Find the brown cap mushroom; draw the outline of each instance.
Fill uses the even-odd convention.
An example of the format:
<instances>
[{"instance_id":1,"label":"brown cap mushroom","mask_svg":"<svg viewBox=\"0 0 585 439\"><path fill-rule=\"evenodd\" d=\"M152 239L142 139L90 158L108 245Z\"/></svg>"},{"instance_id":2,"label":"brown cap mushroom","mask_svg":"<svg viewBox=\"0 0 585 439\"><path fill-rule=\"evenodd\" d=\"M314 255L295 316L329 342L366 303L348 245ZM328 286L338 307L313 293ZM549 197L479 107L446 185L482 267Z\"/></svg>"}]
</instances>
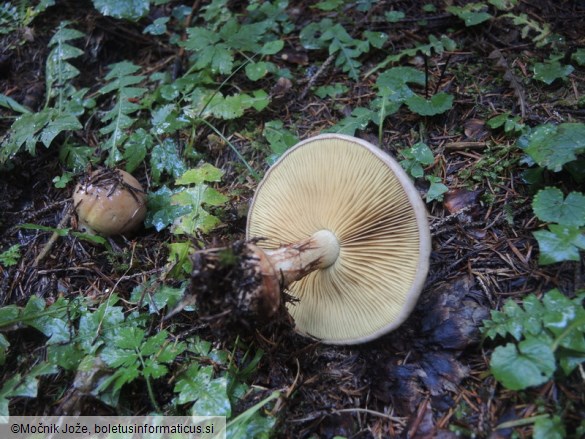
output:
<instances>
[{"instance_id":1,"label":"brown cap mushroom","mask_svg":"<svg viewBox=\"0 0 585 439\"><path fill-rule=\"evenodd\" d=\"M77 185L73 195L74 206L81 226L90 232L94 232L104 236L109 236L128 233L137 229L144 220L146 213L146 196L143 187L133 176L122 170L115 170L104 169L95 171Z\"/></svg>"},{"instance_id":2,"label":"brown cap mushroom","mask_svg":"<svg viewBox=\"0 0 585 439\"><path fill-rule=\"evenodd\" d=\"M261 239L257 243L264 251L280 281L299 302L287 305L299 332L333 344L351 344L369 341L397 328L410 314L424 285L428 269L431 244L425 206L411 180L396 161L378 148L363 140L343 135L325 134L301 142L288 151L271 167L258 187L249 212L247 230L247 239Z\"/></svg>"}]
</instances>

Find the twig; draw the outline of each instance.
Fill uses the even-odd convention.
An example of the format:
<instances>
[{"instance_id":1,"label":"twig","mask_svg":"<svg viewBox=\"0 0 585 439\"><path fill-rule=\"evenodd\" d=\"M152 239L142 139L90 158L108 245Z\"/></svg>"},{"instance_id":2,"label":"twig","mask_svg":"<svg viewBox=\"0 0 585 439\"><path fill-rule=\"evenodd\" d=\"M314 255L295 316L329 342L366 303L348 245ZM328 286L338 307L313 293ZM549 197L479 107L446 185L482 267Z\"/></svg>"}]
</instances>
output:
<instances>
[{"instance_id":1,"label":"twig","mask_svg":"<svg viewBox=\"0 0 585 439\"><path fill-rule=\"evenodd\" d=\"M335 55L330 55L325 61L319 69L309 80L299 97L298 100L302 100L316 81L326 70L333 61L335 59Z\"/></svg>"},{"instance_id":2,"label":"twig","mask_svg":"<svg viewBox=\"0 0 585 439\"><path fill-rule=\"evenodd\" d=\"M35 259L33 263L33 268L38 266L38 265L47 255L56 241L59 236L58 232L56 230L51 236L40 252ZM57 226L57 229L63 229L70 219L73 209L73 205L71 204L64 213L63 217Z\"/></svg>"}]
</instances>

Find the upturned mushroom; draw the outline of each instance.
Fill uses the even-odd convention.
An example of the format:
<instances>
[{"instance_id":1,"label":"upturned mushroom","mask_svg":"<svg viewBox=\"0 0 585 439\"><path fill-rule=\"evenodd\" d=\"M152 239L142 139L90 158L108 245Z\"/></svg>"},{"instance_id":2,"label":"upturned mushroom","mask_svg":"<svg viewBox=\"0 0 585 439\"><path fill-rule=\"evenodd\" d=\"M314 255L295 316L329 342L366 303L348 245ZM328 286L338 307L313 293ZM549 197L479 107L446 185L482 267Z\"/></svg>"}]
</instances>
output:
<instances>
[{"instance_id":1,"label":"upturned mushroom","mask_svg":"<svg viewBox=\"0 0 585 439\"><path fill-rule=\"evenodd\" d=\"M363 140L343 135L325 134L302 141L284 154L268 171L257 189L248 214L247 237L237 271L247 281L229 280L230 276L223 272L217 279L223 284L218 295L210 294L208 286L194 280L191 288L201 312L209 316L232 314L229 303L223 298L226 290L233 290L232 301L236 301L235 314L243 308L266 317L275 316L282 306L284 290L295 299L285 304L298 332L331 344L355 344L372 340L397 328L410 314L424 285L428 269L431 243L426 209L413 183L397 162L377 147ZM201 274L210 253L199 253L194 256L194 276Z\"/></svg>"},{"instance_id":2,"label":"upturned mushroom","mask_svg":"<svg viewBox=\"0 0 585 439\"><path fill-rule=\"evenodd\" d=\"M140 183L130 174L122 170L99 169L93 172L79 183L74 190L73 201L81 228L91 233L95 233L105 236L110 236L129 233L135 231L144 220L146 213L146 194Z\"/></svg>"}]
</instances>

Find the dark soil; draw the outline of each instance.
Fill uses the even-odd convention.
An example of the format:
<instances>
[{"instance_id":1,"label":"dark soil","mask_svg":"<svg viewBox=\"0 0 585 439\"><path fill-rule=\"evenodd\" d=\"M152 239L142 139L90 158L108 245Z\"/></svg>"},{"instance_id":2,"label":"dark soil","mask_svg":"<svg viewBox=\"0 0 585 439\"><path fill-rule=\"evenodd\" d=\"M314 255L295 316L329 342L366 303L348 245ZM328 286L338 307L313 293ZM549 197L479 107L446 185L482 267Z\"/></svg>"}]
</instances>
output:
<instances>
[{"instance_id":1,"label":"dark soil","mask_svg":"<svg viewBox=\"0 0 585 439\"><path fill-rule=\"evenodd\" d=\"M194 313L183 312L159 324L178 335L196 333L230 349L236 337L266 353L250 383L265 390L236 408L240 412L277 389L284 395L271 410L279 418L278 437L456 437L530 437L530 427L494 430L502 422L534 416L539 407L561 407L569 433L585 416L585 384L579 375L520 393L504 390L487 371L492 346L482 343L479 326L504 300L558 288L568 295L585 286L584 261L538 266L537 245L532 233L539 227L530 207L531 189L522 180L521 153L502 132L488 130L484 121L496 112L511 111L530 125L548 122L585 121L585 111L575 103L585 94L585 70L578 69L569 77L570 86L545 86L529 80L528 59L546 59L551 54L500 21L467 29L457 18L443 12L442 2L382 1L372 7L403 10L409 18L393 24L369 22L372 13L349 11L357 33L365 28L388 32L394 51L427 40L427 35L449 34L472 50L455 52L428 59L429 89L441 89L456 96L451 112L428 119L403 110L386 121L382 148L396 157L400 149L412 145L418 130L424 131L450 192L443 203L429 203L433 242L430 275L418 307L399 330L368 344L349 347L326 346L295 335L286 324L238 333L216 330ZM70 211L72 186L57 190L51 180L64 172L56 148L38 147L36 157L20 153L0 175L0 251L18 242L24 252L18 265L0 269L0 305L23 304L34 294L51 302L63 294L105 297L113 287L122 298L165 266L170 233L145 229L129 239L115 238L116 253L71 237L58 239L46 256L38 260L51 234L18 227L26 223L56 227ZM86 36L86 56L76 65L82 72L79 85L96 91L109 63L130 59L148 72L182 70L189 62L177 48L162 39L141 34L144 26L101 17L89 2L63 1L34 20L23 43L21 34L4 35L0 41L0 92L35 110L44 104L44 68L48 41L59 22L70 19ZM263 87L275 96L266 112L223 127L246 158L262 173L266 168L264 154L237 132L247 127L279 118L302 139L319 133L370 99L374 78L351 83L342 108L328 107L305 87L348 80L336 68L328 67L320 76L308 79L329 58L327 52L306 52L294 38L289 41L290 57L271 60L293 72L292 89L267 79ZM244 238L245 210L257 183L242 176L242 167L229 148L215 147L206 140L210 132L199 133L204 159L225 171L223 182L234 195L229 208L217 213L224 225L211 235L194 238L208 249ZM73 375L65 373L43 378L37 399L16 398L11 401L11 414L70 412L71 407L84 414L115 412L87 395L78 399L72 392ZM585 5L581 1L521 1L523 11L563 37L566 56L585 43ZM0 377L0 384L15 370L29 368L26 353L43 350L44 337L32 329L6 332L13 350ZM146 389L134 383L125 390L126 410L138 414L148 412ZM298 27L317 19L304 2L290 2ZM489 155L500 157L505 169L493 176L477 163ZM96 146L95 121L90 121L76 134L85 145ZM160 382L158 395L162 407L172 399L172 384ZM0 107L0 135L9 128L14 114ZM363 60L366 70L376 65L386 54L374 54ZM147 170L143 165L134 175L148 188ZM377 145L377 133L372 130L358 134ZM438 13L424 12L423 5L436 2ZM499 146L497 150L487 147L486 139ZM475 181L463 175L482 175ZM425 181L416 182L424 193Z\"/></svg>"}]
</instances>

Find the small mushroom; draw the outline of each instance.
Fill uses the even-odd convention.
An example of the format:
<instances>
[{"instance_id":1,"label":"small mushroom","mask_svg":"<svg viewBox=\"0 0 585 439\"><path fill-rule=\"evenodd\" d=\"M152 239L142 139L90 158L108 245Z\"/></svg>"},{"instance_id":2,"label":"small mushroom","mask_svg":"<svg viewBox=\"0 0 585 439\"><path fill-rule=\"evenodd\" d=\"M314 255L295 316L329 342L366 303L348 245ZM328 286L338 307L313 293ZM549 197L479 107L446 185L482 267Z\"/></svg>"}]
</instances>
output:
<instances>
[{"instance_id":1,"label":"small mushroom","mask_svg":"<svg viewBox=\"0 0 585 439\"><path fill-rule=\"evenodd\" d=\"M396 161L378 148L363 140L343 135L327 134L304 140L288 151L271 167L258 187L248 215L247 239L256 242L248 245L265 280L260 285L261 289L276 285L298 300L287 305L298 332L332 344L354 344L372 340L398 327L410 314L424 285L428 269L431 244L426 208L411 180ZM272 291L263 291L263 297L279 297Z\"/></svg>"},{"instance_id":2,"label":"small mushroom","mask_svg":"<svg viewBox=\"0 0 585 439\"><path fill-rule=\"evenodd\" d=\"M143 187L133 176L122 170L101 169L93 172L76 186L73 196L74 205L81 226L89 232L93 232L105 236L109 236L128 233L136 230L144 220L146 213L146 196Z\"/></svg>"}]
</instances>

